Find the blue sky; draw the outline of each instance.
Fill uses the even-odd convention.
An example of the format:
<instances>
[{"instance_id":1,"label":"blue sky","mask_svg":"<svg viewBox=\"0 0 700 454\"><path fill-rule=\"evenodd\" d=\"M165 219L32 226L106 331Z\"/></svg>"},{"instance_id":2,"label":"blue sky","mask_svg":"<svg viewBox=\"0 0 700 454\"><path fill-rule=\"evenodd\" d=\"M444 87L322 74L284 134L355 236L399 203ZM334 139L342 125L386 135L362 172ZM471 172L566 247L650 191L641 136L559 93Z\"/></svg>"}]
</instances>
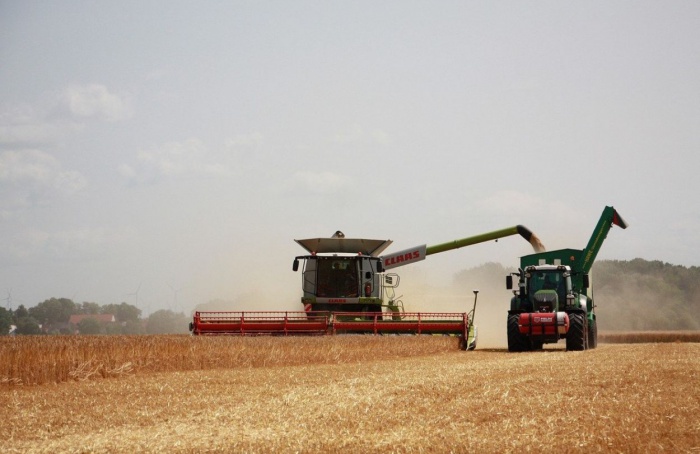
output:
<instances>
[{"instance_id":1,"label":"blue sky","mask_svg":"<svg viewBox=\"0 0 700 454\"><path fill-rule=\"evenodd\" d=\"M300 275L291 271L292 258L304 251L292 240L329 235L340 229L349 237L393 239L392 250L443 242L523 223L537 234L548 249L584 247L604 206L613 204L631 227L612 230L598 258L627 260L638 257L688 266L698 266L700 210L697 202L700 134L700 4L694 1L492 2L312 2L100 2L84 1L0 2L0 295L11 295L13 305L32 305L54 296L82 301L138 303L146 312L161 308L187 310L210 299L265 301L271 308L298 309ZM519 256L530 252L524 240L512 238L434 256L408 270L432 282L449 282L458 271L492 261L515 266Z\"/></svg>"}]
</instances>

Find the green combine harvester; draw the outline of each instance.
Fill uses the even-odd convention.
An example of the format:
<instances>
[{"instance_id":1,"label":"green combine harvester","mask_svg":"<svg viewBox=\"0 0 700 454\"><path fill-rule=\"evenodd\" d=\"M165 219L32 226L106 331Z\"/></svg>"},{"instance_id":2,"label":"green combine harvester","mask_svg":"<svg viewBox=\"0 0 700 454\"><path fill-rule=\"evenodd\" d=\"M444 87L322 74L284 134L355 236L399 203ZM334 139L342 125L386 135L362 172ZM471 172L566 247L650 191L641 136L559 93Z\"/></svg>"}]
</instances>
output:
<instances>
[{"instance_id":1,"label":"green combine harvester","mask_svg":"<svg viewBox=\"0 0 700 454\"><path fill-rule=\"evenodd\" d=\"M513 276L518 276L518 287L511 300L507 323L508 349L512 352L528 351L541 349L545 343L555 343L562 338L566 338L566 349L578 351L597 347L597 323L590 276L591 268L602 245L613 225L626 229L628 225L614 208L607 206L604 210L585 249L564 249L537 253L521 257L519 271L506 277L506 288L513 290Z\"/></svg>"}]
</instances>

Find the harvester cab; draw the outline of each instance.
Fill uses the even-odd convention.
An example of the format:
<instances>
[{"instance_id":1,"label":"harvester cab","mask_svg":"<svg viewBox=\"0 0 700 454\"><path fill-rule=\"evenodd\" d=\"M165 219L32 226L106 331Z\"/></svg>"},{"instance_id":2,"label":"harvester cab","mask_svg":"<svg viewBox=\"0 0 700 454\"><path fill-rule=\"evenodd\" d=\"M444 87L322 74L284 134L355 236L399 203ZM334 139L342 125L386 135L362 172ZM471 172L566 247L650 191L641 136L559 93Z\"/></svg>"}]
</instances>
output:
<instances>
[{"instance_id":1,"label":"harvester cab","mask_svg":"<svg viewBox=\"0 0 700 454\"><path fill-rule=\"evenodd\" d=\"M596 257L610 229L615 225L625 229L627 224L613 207L606 206L586 248L582 250L566 249L537 253L522 257L519 271L506 277L506 289L513 290L513 276L518 277L518 289L514 291L508 314L507 330L509 351L526 351L542 349L544 343L555 343L562 338L566 339L566 350L583 350L597 347L597 323L589 274Z\"/></svg>"},{"instance_id":2,"label":"harvester cab","mask_svg":"<svg viewBox=\"0 0 700 454\"><path fill-rule=\"evenodd\" d=\"M294 257L293 270L298 271L302 260L302 303L306 312L360 312L364 313L381 312L385 307L394 312L398 311L398 307L384 304L384 291L386 279L381 258L376 256L391 244L392 240L379 240L346 238L339 231L333 237L296 240L310 254Z\"/></svg>"}]
</instances>

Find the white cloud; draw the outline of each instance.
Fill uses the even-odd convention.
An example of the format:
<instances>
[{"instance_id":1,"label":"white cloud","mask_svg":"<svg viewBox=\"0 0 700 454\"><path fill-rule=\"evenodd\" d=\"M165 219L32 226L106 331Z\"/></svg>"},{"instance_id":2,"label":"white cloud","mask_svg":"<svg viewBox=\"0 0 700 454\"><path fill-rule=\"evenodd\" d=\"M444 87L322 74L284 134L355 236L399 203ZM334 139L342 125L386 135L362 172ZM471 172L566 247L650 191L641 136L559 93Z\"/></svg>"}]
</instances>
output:
<instances>
[{"instance_id":1,"label":"white cloud","mask_svg":"<svg viewBox=\"0 0 700 454\"><path fill-rule=\"evenodd\" d=\"M493 213L502 214L515 214L520 215L528 213L539 212L544 210L544 201L538 198L522 192L514 191L498 191L487 197L476 202L476 206L482 210Z\"/></svg>"},{"instance_id":2,"label":"white cloud","mask_svg":"<svg viewBox=\"0 0 700 454\"><path fill-rule=\"evenodd\" d=\"M109 92L105 86L98 84L91 84L84 86L72 86L65 90L63 97L63 101L71 114L78 117L85 118L97 118L112 121L122 120L131 116L131 109L128 97L124 95L119 95Z\"/></svg>"},{"instance_id":3,"label":"white cloud","mask_svg":"<svg viewBox=\"0 0 700 454\"><path fill-rule=\"evenodd\" d=\"M6 144L16 146L22 144L43 144L54 143L63 139L69 134L80 130L82 127L74 122L66 121L48 120L46 112L39 111L28 105L20 105L18 106L4 106L0 112L0 144Z\"/></svg>"},{"instance_id":4,"label":"white cloud","mask_svg":"<svg viewBox=\"0 0 700 454\"><path fill-rule=\"evenodd\" d=\"M84 130L86 126L80 122L90 118L111 121L126 119L131 116L131 108L128 96L115 94L108 91L106 87L98 84L83 86L72 86L64 90L57 98L49 96L45 97L48 101L42 106L33 106L28 104L12 105L5 105L0 108L0 144L18 145L55 144L75 133Z\"/></svg>"},{"instance_id":5,"label":"white cloud","mask_svg":"<svg viewBox=\"0 0 700 454\"><path fill-rule=\"evenodd\" d=\"M7 260L22 262L35 259L58 258L62 260L69 260L76 257L87 256L101 256L108 253L111 247L122 245L134 238L134 232L128 229L120 230L100 227L96 228L81 228L73 230L61 230L52 232L31 227L27 227L11 236L0 238L0 248L3 252L0 256Z\"/></svg>"},{"instance_id":6,"label":"white cloud","mask_svg":"<svg viewBox=\"0 0 700 454\"><path fill-rule=\"evenodd\" d=\"M317 172L299 171L294 174L293 179L295 185L304 189L310 192L321 194L329 194L336 193L351 185L353 181L351 177L326 171L322 172Z\"/></svg>"},{"instance_id":7,"label":"white cloud","mask_svg":"<svg viewBox=\"0 0 700 454\"><path fill-rule=\"evenodd\" d=\"M225 144L227 148L239 149L242 148L255 148L261 145L264 140L264 136L258 132L248 134L240 134L226 140Z\"/></svg>"},{"instance_id":8,"label":"white cloud","mask_svg":"<svg viewBox=\"0 0 700 454\"><path fill-rule=\"evenodd\" d=\"M335 134L332 139L332 142L336 144L354 145L363 144L376 144L385 145L391 143L391 137L384 131L379 129L369 130L369 131L360 125L354 124L345 131Z\"/></svg>"},{"instance_id":9,"label":"white cloud","mask_svg":"<svg viewBox=\"0 0 700 454\"><path fill-rule=\"evenodd\" d=\"M23 207L36 203L43 203L57 196L65 196L73 194L83 189L87 184L86 178L77 171L63 169L61 163L51 155L42 151L32 149L30 150L13 150L0 153L0 187L2 191L0 197L0 204L4 211L19 207Z\"/></svg>"},{"instance_id":10,"label":"white cloud","mask_svg":"<svg viewBox=\"0 0 700 454\"><path fill-rule=\"evenodd\" d=\"M137 163L133 164L122 163L117 169L119 174L131 181L142 182L153 182L163 177L174 178L190 175L201 175L228 176L232 174L231 170L224 164L216 162L211 162L211 155L203 142L197 139L191 139L181 142L169 142L160 147L141 151L137 157Z\"/></svg>"}]
</instances>

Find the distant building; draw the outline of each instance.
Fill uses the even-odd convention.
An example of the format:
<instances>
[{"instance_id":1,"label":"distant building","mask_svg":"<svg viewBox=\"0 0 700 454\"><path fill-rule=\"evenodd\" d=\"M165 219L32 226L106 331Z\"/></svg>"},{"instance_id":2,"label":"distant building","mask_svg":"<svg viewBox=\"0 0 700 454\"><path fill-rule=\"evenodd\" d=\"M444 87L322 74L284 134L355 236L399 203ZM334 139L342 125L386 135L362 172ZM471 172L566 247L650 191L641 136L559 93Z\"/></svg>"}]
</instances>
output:
<instances>
[{"instance_id":1,"label":"distant building","mask_svg":"<svg viewBox=\"0 0 700 454\"><path fill-rule=\"evenodd\" d=\"M76 314L70 316L68 323L69 327L74 333L78 333L78 324L82 321L86 319L94 319L98 321L101 325L104 325L112 323L116 323L116 317L112 314Z\"/></svg>"}]
</instances>

